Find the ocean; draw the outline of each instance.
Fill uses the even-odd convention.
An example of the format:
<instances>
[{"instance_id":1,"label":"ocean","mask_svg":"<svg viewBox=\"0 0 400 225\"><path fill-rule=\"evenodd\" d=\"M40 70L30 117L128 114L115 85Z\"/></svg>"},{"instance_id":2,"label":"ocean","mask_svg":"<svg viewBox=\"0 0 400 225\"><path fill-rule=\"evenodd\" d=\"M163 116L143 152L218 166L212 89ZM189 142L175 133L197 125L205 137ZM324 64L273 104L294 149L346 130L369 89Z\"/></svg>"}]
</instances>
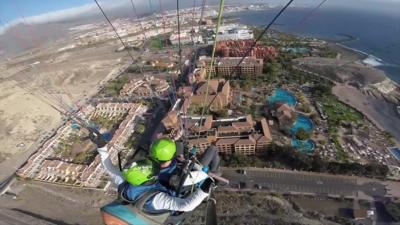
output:
<instances>
[{"instance_id":1,"label":"ocean","mask_svg":"<svg viewBox=\"0 0 400 225\"><path fill-rule=\"evenodd\" d=\"M303 36L326 39L336 41L343 40L349 37L353 37L352 41L343 42L343 45L361 52L369 56L364 62L385 71L388 77L394 81L400 84L400 16L354 10L346 9L327 9L321 8L311 15L307 16L311 9L307 8L297 8L293 7L284 12L273 27L275 29L281 31ZM254 11L246 11L231 13L231 15L238 17L240 22L246 24L251 25L264 26L270 22L279 9L270 9L272 10Z\"/></svg>"}]
</instances>

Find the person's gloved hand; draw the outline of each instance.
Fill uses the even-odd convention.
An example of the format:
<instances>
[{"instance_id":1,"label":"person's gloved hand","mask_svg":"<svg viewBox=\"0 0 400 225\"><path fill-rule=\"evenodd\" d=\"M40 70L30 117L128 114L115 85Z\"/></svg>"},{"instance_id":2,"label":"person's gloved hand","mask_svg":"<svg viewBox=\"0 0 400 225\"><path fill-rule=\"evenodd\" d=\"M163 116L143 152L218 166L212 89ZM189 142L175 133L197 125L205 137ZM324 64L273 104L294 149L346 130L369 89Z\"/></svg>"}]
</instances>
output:
<instances>
[{"instance_id":1,"label":"person's gloved hand","mask_svg":"<svg viewBox=\"0 0 400 225\"><path fill-rule=\"evenodd\" d=\"M201 185L200 188L203 192L208 193L210 192L210 190L212 187L214 183L214 182L211 178L207 178Z\"/></svg>"},{"instance_id":2,"label":"person's gloved hand","mask_svg":"<svg viewBox=\"0 0 400 225\"><path fill-rule=\"evenodd\" d=\"M97 145L98 148L102 148L102 147L106 146L107 143L102 134L98 131L96 129L90 128L89 131L89 138L93 143Z\"/></svg>"}]
</instances>

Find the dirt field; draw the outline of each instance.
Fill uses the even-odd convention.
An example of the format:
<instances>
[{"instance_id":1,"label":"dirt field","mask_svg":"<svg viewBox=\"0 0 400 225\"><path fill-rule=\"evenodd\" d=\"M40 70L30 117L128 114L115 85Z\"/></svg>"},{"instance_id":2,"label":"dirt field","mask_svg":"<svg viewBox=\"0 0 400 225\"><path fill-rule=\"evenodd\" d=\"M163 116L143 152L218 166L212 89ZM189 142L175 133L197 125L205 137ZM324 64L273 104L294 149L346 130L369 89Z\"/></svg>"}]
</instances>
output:
<instances>
[{"instance_id":1,"label":"dirt field","mask_svg":"<svg viewBox=\"0 0 400 225\"><path fill-rule=\"evenodd\" d=\"M0 76L0 115L0 142L2 146L0 157L0 162L14 154L24 151L41 136L55 127L60 121L61 117L59 113L42 100L49 101L60 106L60 99L69 104L83 99L98 88L99 84L111 71L123 66L127 61L123 58L126 54L114 52L117 46L114 42L97 46L81 48L60 52L56 51L61 47L56 45L45 48L41 51L36 51L32 54L27 54L11 59L0 64L2 72Z\"/></svg>"}]
</instances>

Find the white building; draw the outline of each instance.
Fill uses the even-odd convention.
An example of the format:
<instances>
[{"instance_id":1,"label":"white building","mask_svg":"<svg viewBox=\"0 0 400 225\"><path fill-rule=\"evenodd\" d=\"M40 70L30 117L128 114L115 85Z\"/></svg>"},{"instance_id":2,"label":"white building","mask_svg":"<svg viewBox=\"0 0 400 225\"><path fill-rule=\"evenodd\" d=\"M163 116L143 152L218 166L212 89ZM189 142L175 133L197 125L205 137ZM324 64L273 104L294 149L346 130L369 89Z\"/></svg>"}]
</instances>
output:
<instances>
[{"instance_id":1,"label":"white building","mask_svg":"<svg viewBox=\"0 0 400 225\"><path fill-rule=\"evenodd\" d=\"M180 36L180 40L181 44L189 44L193 42L197 43L201 43L203 40L201 35L195 34L192 36L190 33L186 32L181 32ZM170 37L171 44L174 45L178 45L179 41L179 35L177 34L172 34Z\"/></svg>"},{"instance_id":2,"label":"white building","mask_svg":"<svg viewBox=\"0 0 400 225\"><path fill-rule=\"evenodd\" d=\"M230 40L238 40L249 39L253 39L254 37L252 30L240 28L234 28L230 29L218 32L217 41Z\"/></svg>"}]
</instances>

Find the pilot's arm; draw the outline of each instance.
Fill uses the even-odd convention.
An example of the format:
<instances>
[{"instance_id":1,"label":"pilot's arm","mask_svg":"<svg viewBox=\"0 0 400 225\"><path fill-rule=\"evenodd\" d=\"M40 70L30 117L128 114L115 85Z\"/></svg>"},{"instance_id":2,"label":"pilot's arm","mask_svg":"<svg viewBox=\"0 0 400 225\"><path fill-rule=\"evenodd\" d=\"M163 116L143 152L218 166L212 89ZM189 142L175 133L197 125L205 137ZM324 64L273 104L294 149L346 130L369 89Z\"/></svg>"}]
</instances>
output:
<instances>
[{"instance_id":1,"label":"pilot's arm","mask_svg":"<svg viewBox=\"0 0 400 225\"><path fill-rule=\"evenodd\" d=\"M212 186L213 182L209 177L204 182L196 191L185 198L174 197L166 193L159 193L153 197L152 205L155 210L167 210L184 212L193 210L202 203L203 200L209 196L209 192Z\"/></svg>"},{"instance_id":2,"label":"pilot's arm","mask_svg":"<svg viewBox=\"0 0 400 225\"><path fill-rule=\"evenodd\" d=\"M97 147L97 151L100 155L101 163L107 173L110 177L112 182L117 186L118 186L124 182L124 179L121 172L118 168L114 166L109 155L106 141L100 132L95 129L91 128L87 128L89 129L89 138Z\"/></svg>"},{"instance_id":3,"label":"pilot's arm","mask_svg":"<svg viewBox=\"0 0 400 225\"><path fill-rule=\"evenodd\" d=\"M105 146L101 148L97 148L97 150L99 154L101 159L101 163L107 173L110 177L112 182L117 186L118 186L124 182L124 179L120 170L115 166L113 164L109 155L107 146Z\"/></svg>"}]
</instances>

